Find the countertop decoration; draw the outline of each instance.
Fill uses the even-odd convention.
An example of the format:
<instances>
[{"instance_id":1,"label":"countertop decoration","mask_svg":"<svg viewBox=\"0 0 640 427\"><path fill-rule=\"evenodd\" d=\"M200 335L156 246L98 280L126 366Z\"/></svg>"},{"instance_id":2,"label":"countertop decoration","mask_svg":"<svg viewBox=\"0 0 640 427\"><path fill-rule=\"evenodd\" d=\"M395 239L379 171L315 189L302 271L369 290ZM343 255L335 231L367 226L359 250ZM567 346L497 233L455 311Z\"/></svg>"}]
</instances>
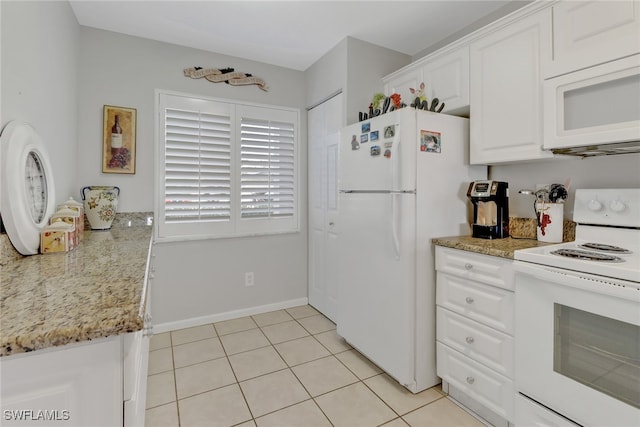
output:
<instances>
[{"instance_id":1,"label":"countertop decoration","mask_svg":"<svg viewBox=\"0 0 640 427\"><path fill-rule=\"evenodd\" d=\"M262 78L256 77L251 74L239 72L235 72L233 68L225 68L221 69L213 68L204 68L197 66L184 69L184 75L193 79L205 78L207 80L215 83L224 82L233 86L250 85L255 84L262 90L266 92L268 89L265 82Z\"/></svg>"},{"instance_id":2,"label":"countertop decoration","mask_svg":"<svg viewBox=\"0 0 640 427\"><path fill-rule=\"evenodd\" d=\"M144 279L152 232L150 214L136 214L118 213L110 231L86 231L81 245L71 252L23 257L3 257L2 274L0 280L0 357L141 330L143 326L143 319L146 295Z\"/></svg>"}]
</instances>

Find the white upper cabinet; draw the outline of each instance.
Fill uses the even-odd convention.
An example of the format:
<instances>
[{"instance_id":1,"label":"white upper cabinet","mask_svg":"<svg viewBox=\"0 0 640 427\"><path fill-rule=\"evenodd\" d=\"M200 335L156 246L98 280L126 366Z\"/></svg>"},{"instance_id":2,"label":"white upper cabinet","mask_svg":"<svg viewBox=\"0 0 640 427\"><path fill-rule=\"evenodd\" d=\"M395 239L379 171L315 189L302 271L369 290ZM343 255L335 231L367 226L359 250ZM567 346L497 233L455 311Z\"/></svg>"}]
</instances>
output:
<instances>
[{"instance_id":1,"label":"white upper cabinet","mask_svg":"<svg viewBox=\"0 0 640 427\"><path fill-rule=\"evenodd\" d=\"M385 88L385 94L388 96L394 93L400 94L403 102L408 105L412 104L417 94L412 94L410 89L419 89L421 84L424 83L424 93L430 106L434 99L438 98L440 104L444 102L445 106L441 112L468 116L469 98L469 49L467 45L453 51L425 57L384 78Z\"/></svg>"},{"instance_id":2,"label":"white upper cabinet","mask_svg":"<svg viewBox=\"0 0 640 427\"><path fill-rule=\"evenodd\" d=\"M466 46L445 55L437 57L431 60L427 61L422 70L425 87L425 93L430 103L437 97L440 103L444 102L445 106L442 112L455 114L458 113L468 113L469 101L469 48Z\"/></svg>"},{"instance_id":3,"label":"white upper cabinet","mask_svg":"<svg viewBox=\"0 0 640 427\"><path fill-rule=\"evenodd\" d=\"M470 164L494 164L525 161L553 157L551 153L542 149L543 141L543 113L542 104L543 86L542 67L551 55L551 9L547 8L530 15L486 35L470 45Z\"/></svg>"},{"instance_id":4,"label":"white upper cabinet","mask_svg":"<svg viewBox=\"0 0 640 427\"><path fill-rule=\"evenodd\" d=\"M424 82L422 68L418 66L414 63L394 73L383 80L385 84L385 95L389 96L392 94L397 93L401 95L401 100L408 106L412 103L416 96L417 95L411 94L411 89L419 89L420 85Z\"/></svg>"},{"instance_id":5,"label":"white upper cabinet","mask_svg":"<svg viewBox=\"0 0 640 427\"><path fill-rule=\"evenodd\" d=\"M544 78L549 78L584 68L603 63L640 52L640 1L601 1L562 1L553 5L553 56L549 66L545 68Z\"/></svg>"}]
</instances>

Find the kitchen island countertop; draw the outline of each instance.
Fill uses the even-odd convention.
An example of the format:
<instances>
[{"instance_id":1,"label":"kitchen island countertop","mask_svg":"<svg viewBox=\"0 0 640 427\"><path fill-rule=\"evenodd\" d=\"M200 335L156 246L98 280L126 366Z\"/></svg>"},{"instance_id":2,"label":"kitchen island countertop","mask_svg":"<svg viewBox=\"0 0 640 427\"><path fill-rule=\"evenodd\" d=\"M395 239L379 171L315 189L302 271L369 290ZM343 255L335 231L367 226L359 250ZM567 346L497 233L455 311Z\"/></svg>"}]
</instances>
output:
<instances>
[{"instance_id":1,"label":"kitchen island countertop","mask_svg":"<svg viewBox=\"0 0 640 427\"><path fill-rule=\"evenodd\" d=\"M153 227L143 225L115 228L107 231L85 231L83 242L72 252L22 257L11 261L1 267L0 290L0 357L141 330L144 324L144 310L147 294L145 282L145 275Z\"/></svg>"}]
</instances>

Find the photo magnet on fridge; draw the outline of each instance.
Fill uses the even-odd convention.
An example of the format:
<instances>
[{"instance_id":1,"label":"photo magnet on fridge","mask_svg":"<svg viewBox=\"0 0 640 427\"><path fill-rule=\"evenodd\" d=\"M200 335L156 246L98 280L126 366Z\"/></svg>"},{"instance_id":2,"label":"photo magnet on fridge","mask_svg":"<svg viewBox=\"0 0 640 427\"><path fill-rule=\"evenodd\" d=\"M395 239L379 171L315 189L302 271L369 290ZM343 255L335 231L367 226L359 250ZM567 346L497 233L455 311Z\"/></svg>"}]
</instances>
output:
<instances>
[{"instance_id":1,"label":"photo magnet on fridge","mask_svg":"<svg viewBox=\"0 0 640 427\"><path fill-rule=\"evenodd\" d=\"M395 125L389 125L391 126L386 126L384 129L384 138L393 138L395 134Z\"/></svg>"},{"instance_id":2,"label":"photo magnet on fridge","mask_svg":"<svg viewBox=\"0 0 640 427\"><path fill-rule=\"evenodd\" d=\"M370 139L371 141L375 141L378 140L379 136L379 131L372 131L370 134Z\"/></svg>"},{"instance_id":3,"label":"photo magnet on fridge","mask_svg":"<svg viewBox=\"0 0 640 427\"><path fill-rule=\"evenodd\" d=\"M353 134L351 142L351 146L352 150L358 150L360 149L360 145L355 134L354 136Z\"/></svg>"},{"instance_id":4,"label":"photo magnet on fridge","mask_svg":"<svg viewBox=\"0 0 640 427\"><path fill-rule=\"evenodd\" d=\"M376 156L380 155L381 151L380 147L376 145L375 145L370 148L370 152L371 156Z\"/></svg>"},{"instance_id":5,"label":"photo magnet on fridge","mask_svg":"<svg viewBox=\"0 0 640 427\"><path fill-rule=\"evenodd\" d=\"M361 132L364 133L369 133L370 129L370 124L368 121L367 123L363 123L361 127L362 128Z\"/></svg>"},{"instance_id":6,"label":"photo magnet on fridge","mask_svg":"<svg viewBox=\"0 0 640 427\"><path fill-rule=\"evenodd\" d=\"M364 143L368 142L368 134L362 134L360 138L360 143Z\"/></svg>"},{"instance_id":7,"label":"photo magnet on fridge","mask_svg":"<svg viewBox=\"0 0 640 427\"><path fill-rule=\"evenodd\" d=\"M441 133L432 131L420 130L420 152L441 153Z\"/></svg>"}]
</instances>

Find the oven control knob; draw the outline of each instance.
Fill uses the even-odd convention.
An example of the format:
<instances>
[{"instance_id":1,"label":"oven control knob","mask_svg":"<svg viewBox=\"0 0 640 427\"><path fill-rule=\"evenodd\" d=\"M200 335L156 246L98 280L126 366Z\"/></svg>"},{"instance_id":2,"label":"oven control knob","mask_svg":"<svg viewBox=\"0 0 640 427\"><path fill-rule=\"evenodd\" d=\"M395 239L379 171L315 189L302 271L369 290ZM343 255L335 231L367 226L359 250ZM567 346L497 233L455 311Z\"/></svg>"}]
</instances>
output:
<instances>
[{"instance_id":1,"label":"oven control knob","mask_svg":"<svg viewBox=\"0 0 640 427\"><path fill-rule=\"evenodd\" d=\"M625 210L626 209L626 205L621 201L619 200L615 200L610 203L610 209L615 212L621 212Z\"/></svg>"},{"instance_id":2,"label":"oven control knob","mask_svg":"<svg viewBox=\"0 0 640 427\"><path fill-rule=\"evenodd\" d=\"M602 208L602 203L597 200L593 199L589 201L587 205L589 210L596 212L601 210Z\"/></svg>"}]
</instances>

